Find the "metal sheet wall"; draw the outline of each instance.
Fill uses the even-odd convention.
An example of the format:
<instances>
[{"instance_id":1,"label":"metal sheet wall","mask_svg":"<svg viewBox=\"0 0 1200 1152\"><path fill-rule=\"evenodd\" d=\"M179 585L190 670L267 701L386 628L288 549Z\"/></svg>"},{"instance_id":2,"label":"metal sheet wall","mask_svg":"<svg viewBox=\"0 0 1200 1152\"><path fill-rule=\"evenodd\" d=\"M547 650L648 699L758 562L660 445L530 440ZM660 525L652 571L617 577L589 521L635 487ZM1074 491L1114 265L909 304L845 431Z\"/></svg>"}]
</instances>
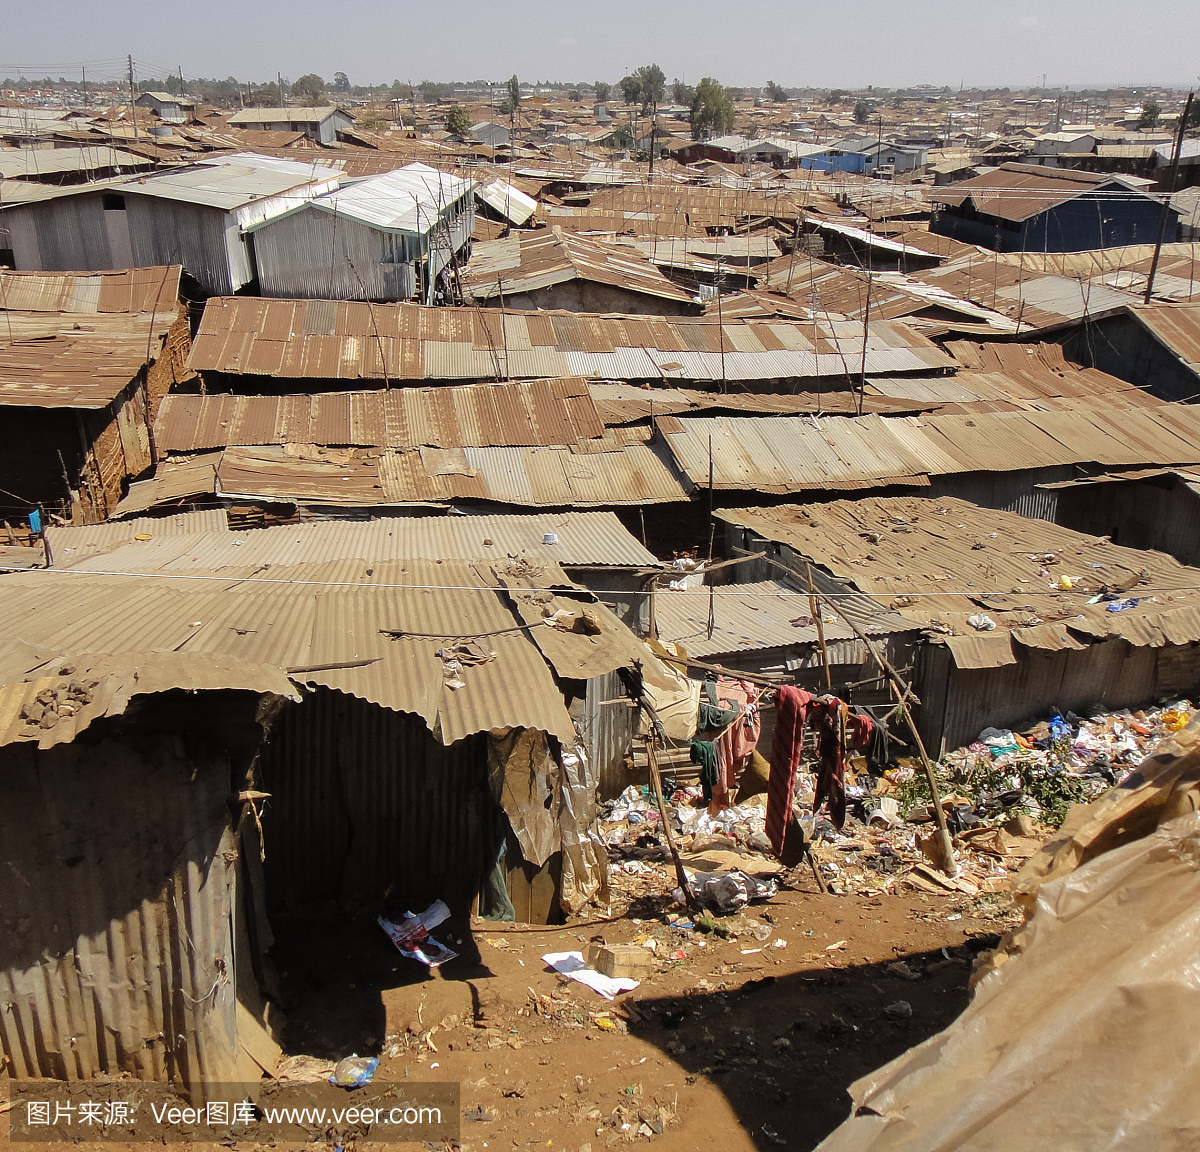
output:
<instances>
[{"instance_id":1,"label":"metal sheet wall","mask_svg":"<svg viewBox=\"0 0 1200 1152\"><path fill-rule=\"evenodd\" d=\"M352 907L381 897L388 888L413 901L442 898L453 906L466 907L476 890L483 865L482 825L486 776L486 737L480 734L446 747L437 742L419 718L379 707L352 696L320 688L301 703L287 708L275 723L259 760L260 787L272 794L263 814L268 901L276 911L330 899Z\"/></svg>"},{"instance_id":2,"label":"metal sheet wall","mask_svg":"<svg viewBox=\"0 0 1200 1152\"><path fill-rule=\"evenodd\" d=\"M115 267L104 220L101 193L76 195L14 209L3 214L4 225L12 230L14 253L17 267L26 270L62 271L67 270L101 270Z\"/></svg>"},{"instance_id":3,"label":"metal sheet wall","mask_svg":"<svg viewBox=\"0 0 1200 1152\"><path fill-rule=\"evenodd\" d=\"M232 274L226 240L226 213L216 208L142 195L127 194L125 198L131 246L136 266L145 267L167 264L182 264L208 293L229 295L242 285Z\"/></svg>"},{"instance_id":4,"label":"metal sheet wall","mask_svg":"<svg viewBox=\"0 0 1200 1152\"><path fill-rule=\"evenodd\" d=\"M0 1044L12 1077L90 1078L100 1073L127 1074L142 1080L177 1079L203 1099L203 1082L237 1081L236 1004L231 913L237 860L227 807L231 769L224 758L197 764L183 757L172 740L159 739L136 750L109 740L95 746L63 744L42 752L26 742L0 748L0 843L5 861L0 876Z\"/></svg>"},{"instance_id":5,"label":"metal sheet wall","mask_svg":"<svg viewBox=\"0 0 1200 1152\"><path fill-rule=\"evenodd\" d=\"M1194 693L1200 684L1200 645L1135 647L1121 638L1097 642L1081 650L1023 650L1019 663L991 669L965 670L956 668L945 646L930 646L923 655L914 688L923 703L920 713L920 729L931 753L968 744L987 726L1002 727L1045 716L1051 705L1085 715L1094 705L1105 708L1142 707L1175 692Z\"/></svg>"},{"instance_id":6,"label":"metal sheet wall","mask_svg":"<svg viewBox=\"0 0 1200 1152\"><path fill-rule=\"evenodd\" d=\"M306 208L268 223L253 233L261 292L268 297L365 300L410 296L416 287L411 266L403 264L382 265L384 254L381 234L355 222L315 208Z\"/></svg>"},{"instance_id":7,"label":"metal sheet wall","mask_svg":"<svg viewBox=\"0 0 1200 1152\"><path fill-rule=\"evenodd\" d=\"M622 703L606 704L602 702L622 699L625 695L625 689L616 671L587 680L583 726L585 746L593 772L598 777L601 800L616 797L629 784L624 761L631 747L637 717L636 710Z\"/></svg>"}]
</instances>

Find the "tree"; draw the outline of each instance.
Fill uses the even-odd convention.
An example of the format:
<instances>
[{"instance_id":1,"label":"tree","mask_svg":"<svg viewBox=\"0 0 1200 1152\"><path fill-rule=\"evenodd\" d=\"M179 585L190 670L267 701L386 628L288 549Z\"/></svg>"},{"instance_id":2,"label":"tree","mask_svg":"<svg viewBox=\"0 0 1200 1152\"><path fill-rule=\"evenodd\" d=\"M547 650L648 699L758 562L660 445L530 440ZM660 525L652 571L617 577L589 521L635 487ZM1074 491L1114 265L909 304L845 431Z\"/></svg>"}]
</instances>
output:
<instances>
[{"instance_id":1,"label":"tree","mask_svg":"<svg viewBox=\"0 0 1200 1152\"><path fill-rule=\"evenodd\" d=\"M733 126L735 113L733 100L729 91L713 78L705 76L696 86L692 102L690 119L692 139L699 140L729 132Z\"/></svg>"},{"instance_id":2,"label":"tree","mask_svg":"<svg viewBox=\"0 0 1200 1152\"><path fill-rule=\"evenodd\" d=\"M507 99L511 110L515 112L519 108L521 101L520 83L516 74L513 74L507 82Z\"/></svg>"},{"instance_id":3,"label":"tree","mask_svg":"<svg viewBox=\"0 0 1200 1152\"><path fill-rule=\"evenodd\" d=\"M447 92L447 85L441 83L424 80L418 87L423 102L428 103L435 103L444 97Z\"/></svg>"},{"instance_id":4,"label":"tree","mask_svg":"<svg viewBox=\"0 0 1200 1152\"><path fill-rule=\"evenodd\" d=\"M844 101L848 94L847 90L837 89L832 89L826 95L826 103L830 105L840 104Z\"/></svg>"},{"instance_id":5,"label":"tree","mask_svg":"<svg viewBox=\"0 0 1200 1152\"><path fill-rule=\"evenodd\" d=\"M282 102L279 89L275 83L269 83L252 89L249 102L251 106L258 107L278 108L282 106Z\"/></svg>"},{"instance_id":6,"label":"tree","mask_svg":"<svg viewBox=\"0 0 1200 1152\"><path fill-rule=\"evenodd\" d=\"M657 106L662 100L665 94L665 75L660 67L656 63L646 66L639 67L636 74L641 81L640 99L644 115L648 112L651 106Z\"/></svg>"},{"instance_id":7,"label":"tree","mask_svg":"<svg viewBox=\"0 0 1200 1152\"><path fill-rule=\"evenodd\" d=\"M472 125L472 120L468 112L463 106L456 104L448 109L445 119L445 129L450 135L462 137L466 135Z\"/></svg>"},{"instance_id":8,"label":"tree","mask_svg":"<svg viewBox=\"0 0 1200 1152\"><path fill-rule=\"evenodd\" d=\"M597 103L604 103L609 99L611 91L611 86L609 83L597 80L594 84L595 99Z\"/></svg>"},{"instance_id":9,"label":"tree","mask_svg":"<svg viewBox=\"0 0 1200 1152\"><path fill-rule=\"evenodd\" d=\"M674 103L681 105L690 105L694 94L693 88L682 81L677 77L672 84L672 96Z\"/></svg>"},{"instance_id":10,"label":"tree","mask_svg":"<svg viewBox=\"0 0 1200 1152\"><path fill-rule=\"evenodd\" d=\"M1156 99L1149 97L1144 104L1138 122L1138 128L1154 128L1158 124L1161 114L1161 109Z\"/></svg>"},{"instance_id":11,"label":"tree","mask_svg":"<svg viewBox=\"0 0 1200 1152\"><path fill-rule=\"evenodd\" d=\"M872 111L871 105L867 102L863 100L858 100L855 105L853 114L855 122L859 124L864 124L869 121Z\"/></svg>"},{"instance_id":12,"label":"tree","mask_svg":"<svg viewBox=\"0 0 1200 1152\"><path fill-rule=\"evenodd\" d=\"M579 102L582 98L581 94L578 88L572 88L568 93L568 99L573 102Z\"/></svg>"},{"instance_id":13,"label":"tree","mask_svg":"<svg viewBox=\"0 0 1200 1152\"><path fill-rule=\"evenodd\" d=\"M623 98L626 103L641 103L643 80L635 73L624 77L619 82L622 92Z\"/></svg>"},{"instance_id":14,"label":"tree","mask_svg":"<svg viewBox=\"0 0 1200 1152\"><path fill-rule=\"evenodd\" d=\"M319 75L310 73L302 76L292 84L292 94L303 100L306 106L318 106L324 97L325 89L325 83Z\"/></svg>"},{"instance_id":15,"label":"tree","mask_svg":"<svg viewBox=\"0 0 1200 1152\"><path fill-rule=\"evenodd\" d=\"M786 89L772 80L767 83L766 90L768 95L772 101L780 103L787 102L788 98Z\"/></svg>"},{"instance_id":16,"label":"tree","mask_svg":"<svg viewBox=\"0 0 1200 1152\"><path fill-rule=\"evenodd\" d=\"M346 73L339 71L334 74L333 84L334 90L341 93L346 93L350 91L350 83Z\"/></svg>"}]
</instances>

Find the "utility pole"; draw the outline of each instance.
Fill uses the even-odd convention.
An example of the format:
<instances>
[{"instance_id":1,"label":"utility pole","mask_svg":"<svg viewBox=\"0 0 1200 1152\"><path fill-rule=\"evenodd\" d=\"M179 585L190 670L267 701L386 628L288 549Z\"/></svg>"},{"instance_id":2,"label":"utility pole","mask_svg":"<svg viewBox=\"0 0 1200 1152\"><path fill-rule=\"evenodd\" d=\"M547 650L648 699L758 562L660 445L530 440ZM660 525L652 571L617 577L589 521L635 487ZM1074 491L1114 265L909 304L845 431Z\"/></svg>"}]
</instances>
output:
<instances>
[{"instance_id":1,"label":"utility pole","mask_svg":"<svg viewBox=\"0 0 1200 1152\"><path fill-rule=\"evenodd\" d=\"M82 79L82 85L83 107L87 108L87 94L86 71L86 67L81 65Z\"/></svg>"},{"instance_id":2,"label":"utility pole","mask_svg":"<svg viewBox=\"0 0 1200 1152\"><path fill-rule=\"evenodd\" d=\"M1165 231L1171 210L1170 203L1177 186L1182 145L1193 101L1193 92L1189 92L1178 126L1172 160L1172 172L1169 191L1163 202L1155 248L1143 302L1148 305L1151 301L1154 281L1161 254Z\"/></svg>"},{"instance_id":3,"label":"utility pole","mask_svg":"<svg viewBox=\"0 0 1200 1152\"><path fill-rule=\"evenodd\" d=\"M182 66L178 65L179 75L179 95L182 101L184 94L184 84Z\"/></svg>"},{"instance_id":4,"label":"utility pole","mask_svg":"<svg viewBox=\"0 0 1200 1152\"><path fill-rule=\"evenodd\" d=\"M282 108L286 107L286 102L284 96L281 74L277 71L277 85L280 102L280 107Z\"/></svg>"},{"instance_id":5,"label":"utility pole","mask_svg":"<svg viewBox=\"0 0 1200 1152\"><path fill-rule=\"evenodd\" d=\"M134 73L131 53L127 56L128 64L128 75L130 98L130 116L133 124L134 136L134 140L138 141L138 129L136 117L136 110L134 92Z\"/></svg>"}]
</instances>

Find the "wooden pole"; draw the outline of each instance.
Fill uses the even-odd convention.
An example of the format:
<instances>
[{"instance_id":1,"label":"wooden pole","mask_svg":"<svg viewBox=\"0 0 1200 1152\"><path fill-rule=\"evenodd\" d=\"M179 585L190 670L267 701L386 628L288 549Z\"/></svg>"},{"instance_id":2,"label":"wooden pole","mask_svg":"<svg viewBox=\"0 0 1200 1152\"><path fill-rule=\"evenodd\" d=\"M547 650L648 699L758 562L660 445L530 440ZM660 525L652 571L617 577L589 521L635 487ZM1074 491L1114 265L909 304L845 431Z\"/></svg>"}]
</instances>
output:
<instances>
[{"instance_id":1,"label":"wooden pole","mask_svg":"<svg viewBox=\"0 0 1200 1152\"><path fill-rule=\"evenodd\" d=\"M938 831L945 857L947 875L953 877L958 870L953 857L952 846L944 812L942 808L935 773L911 715L907 701L916 699L909 684L905 681L877 647L843 611L842 619L864 645L889 678L898 703L902 705L906 721L913 738L929 784ZM811 581L811 567L807 560L810 576L809 587L810 595L817 598L819 605L826 595L816 590ZM768 562L792 572L788 567L767 557Z\"/></svg>"},{"instance_id":2,"label":"wooden pole","mask_svg":"<svg viewBox=\"0 0 1200 1152\"><path fill-rule=\"evenodd\" d=\"M674 837L666 807L654 746L656 738L653 728L646 742L647 757L651 786L656 795L659 812L665 838L674 863L677 881L689 908L699 909L701 905L690 887ZM657 718L651 708L649 714L653 725L657 723ZM642 707L648 707L642 697Z\"/></svg>"},{"instance_id":3,"label":"wooden pole","mask_svg":"<svg viewBox=\"0 0 1200 1152\"><path fill-rule=\"evenodd\" d=\"M831 676L820 608L815 596L815 588L812 577L811 564L806 558L806 577L809 594L810 613L815 622L827 690L832 688Z\"/></svg>"}]
</instances>

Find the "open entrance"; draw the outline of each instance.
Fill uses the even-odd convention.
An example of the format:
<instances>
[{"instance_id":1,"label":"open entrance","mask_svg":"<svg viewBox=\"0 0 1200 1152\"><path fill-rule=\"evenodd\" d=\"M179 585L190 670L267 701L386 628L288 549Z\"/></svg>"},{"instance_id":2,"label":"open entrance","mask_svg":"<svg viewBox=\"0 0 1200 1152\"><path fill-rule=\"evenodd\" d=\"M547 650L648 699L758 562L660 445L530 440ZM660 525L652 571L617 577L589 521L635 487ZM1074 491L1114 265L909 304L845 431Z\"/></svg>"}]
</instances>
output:
<instances>
[{"instance_id":1,"label":"open entrance","mask_svg":"<svg viewBox=\"0 0 1200 1152\"><path fill-rule=\"evenodd\" d=\"M439 743L419 716L391 711L349 694L322 687L280 713L260 754L255 786L269 794L262 811L265 901L271 943L261 966L265 990L285 1010L284 1050L332 1060L348 1054L377 1055L387 1046L389 1004L396 1002L397 990L424 985L432 980L465 981L488 975L470 931L471 917L547 922L556 918L561 867L558 853L539 868L525 862L504 809L492 799L488 783L488 735L480 732L448 747ZM398 922L406 912L420 913L440 899L452 914L432 935L459 955L436 973L399 953L377 921L380 916Z\"/></svg>"}]
</instances>

